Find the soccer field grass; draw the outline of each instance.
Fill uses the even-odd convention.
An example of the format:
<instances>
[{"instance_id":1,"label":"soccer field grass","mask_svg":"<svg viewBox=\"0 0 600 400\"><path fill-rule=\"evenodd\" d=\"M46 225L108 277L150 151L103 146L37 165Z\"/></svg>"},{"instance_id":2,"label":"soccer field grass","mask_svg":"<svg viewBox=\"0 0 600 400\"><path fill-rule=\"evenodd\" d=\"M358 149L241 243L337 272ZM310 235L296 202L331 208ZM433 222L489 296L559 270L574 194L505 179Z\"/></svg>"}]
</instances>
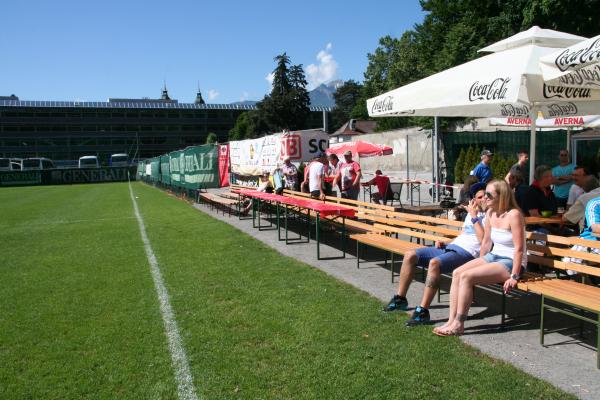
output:
<instances>
[{"instance_id":1,"label":"soccer field grass","mask_svg":"<svg viewBox=\"0 0 600 400\"><path fill-rule=\"evenodd\" d=\"M503 397L530 399L569 398L567 394L504 363L484 356L453 338L438 338L431 334L430 327L407 329L402 325L407 315L381 313L381 304L364 293L291 258L284 257L262 243L160 191L139 183L132 183L133 189L174 310L197 396L204 399L257 398L292 399L377 399L395 398L452 399ZM126 183L112 184L11 188L0 189L0 244L2 284L0 288L0 399L128 398L132 399L177 398L178 390L156 291Z\"/></svg>"}]
</instances>

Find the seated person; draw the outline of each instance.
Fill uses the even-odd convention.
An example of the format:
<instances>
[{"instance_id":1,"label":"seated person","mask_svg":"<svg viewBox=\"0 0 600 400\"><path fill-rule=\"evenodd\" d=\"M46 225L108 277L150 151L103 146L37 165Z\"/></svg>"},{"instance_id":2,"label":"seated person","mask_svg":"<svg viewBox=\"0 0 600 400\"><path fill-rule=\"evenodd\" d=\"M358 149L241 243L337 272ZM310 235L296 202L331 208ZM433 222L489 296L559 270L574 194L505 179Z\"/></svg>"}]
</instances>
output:
<instances>
[{"instance_id":1,"label":"seated person","mask_svg":"<svg viewBox=\"0 0 600 400\"><path fill-rule=\"evenodd\" d=\"M458 201L459 205L463 205L466 206L472 198L471 187L479 182L478 178L472 175L468 175L464 180L463 186L459 193Z\"/></svg>"},{"instance_id":2,"label":"seated person","mask_svg":"<svg viewBox=\"0 0 600 400\"><path fill-rule=\"evenodd\" d=\"M513 168L507 175L507 179L506 180L513 191L518 205L522 208L524 203L525 196L528 190L528 186L524 184L524 179L522 173L520 169Z\"/></svg>"},{"instance_id":3,"label":"seated person","mask_svg":"<svg viewBox=\"0 0 600 400\"><path fill-rule=\"evenodd\" d=\"M566 204L567 208L571 207L579 197L585 193L583 187L583 183L587 176L591 176L589 172L585 167L577 165L574 169L571 175L573 180L573 184L571 186Z\"/></svg>"},{"instance_id":4,"label":"seated person","mask_svg":"<svg viewBox=\"0 0 600 400\"><path fill-rule=\"evenodd\" d=\"M387 200L393 200L393 193L391 190L389 177L382 175L382 171L378 169L375 172L375 177L369 181L361 184L364 186L376 185L378 189L378 192L371 194L372 201L378 204L386 204Z\"/></svg>"},{"instance_id":5,"label":"seated person","mask_svg":"<svg viewBox=\"0 0 600 400\"><path fill-rule=\"evenodd\" d=\"M274 189L269 178L269 172L264 172L259 178L259 184L256 190L257 192L273 193ZM248 201L245 205L244 209L240 212L247 215L252 207L253 201Z\"/></svg>"},{"instance_id":6,"label":"seated person","mask_svg":"<svg viewBox=\"0 0 600 400\"><path fill-rule=\"evenodd\" d=\"M471 199L475 198L476 193L481 190L485 190L485 184L477 181L474 183L469 185L469 192L465 196L464 194L460 196L464 199L469 199L464 201L460 203L453 209L453 213L456 220L464 220L468 212L467 208L469 203ZM461 192L465 191L464 190L464 185L462 190L461 188Z\"/></svg>"},{"instance_id":7,"label":"seated person","mask_svg":"<svg viewBox=\"0 0 600 400\"><path fill-rule=\"evenodd\" d=\"M584 228L579 237L587 240L596 241L599 239L594 234L600 234L600 197L595 197L587 202L585 209ZM600 254L600 248L582 246L580 245L574 245L571 250L590 252L596 254ZM583 260L570 257L563 257L563 262L570 262L580 264L587 264ZM575 275L576 271L567 270L568 275Z\"/></svg>"},{"instance_id":8,"label":"seated person","mask_svg":"<svg viewBox=\"0 0 600 400\"><path fill-rule=\"evenodd\" d=\"M578 197L565 213L562 217L563 221L578 225L581 232L584 228L585 218L585 209L588 202L592 199L600 196L600 184L597 178L592 175L588 175L584 180L582 184L582 189L584 190L584 194Z\"/></svg>"},{"instance_id":9,"label":"seated person","mask_svg":"<svg viewBox=\"0 0 600 400\"><path fill-rule=\"evenodd\" d=\"M424 292L420 305L416 307L411 318L405 325L412 326L429 323L430 317L428 309L438 289L441 273L448 273L479 256L480 248L484 233L485 185L482 184L467 207L468 213L464 221L463 228L460 235L455 238L452 242L445 246L437 241L434 247L420 248L414 251L410 251L405 254L402 265L398 290L383 311L387 312L408 309L408 302L406 296L417 265L428 268Z\"/></svg>"},{"instance_id":10,"label":"seated person","mask_svg":"<svg viewBox=\"0 0 600 400\"><path fill-rule=\"evenodd\" d=\"M558 205L554 194L550 186L553 180L552 170L549 166L541 165L535 169L534 180L525 193L521 204L519 204L525 216L541 216L541 211L550 211L554 214L556 214Z\"/></svg>"}]
</instances>

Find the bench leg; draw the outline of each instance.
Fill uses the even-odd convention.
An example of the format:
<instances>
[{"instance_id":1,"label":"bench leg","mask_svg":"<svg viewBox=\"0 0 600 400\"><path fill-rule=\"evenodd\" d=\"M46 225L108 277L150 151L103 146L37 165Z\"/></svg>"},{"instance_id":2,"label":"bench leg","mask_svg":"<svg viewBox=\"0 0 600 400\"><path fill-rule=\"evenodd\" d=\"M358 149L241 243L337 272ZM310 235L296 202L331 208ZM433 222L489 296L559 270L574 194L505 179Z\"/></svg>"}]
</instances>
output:
<instances>
[{"instance_id":1,"label":"bench leg","mask_svg":"<svg viewBox=\"0 0 600 400\"><path fill-rule=\"evenodd\" d=\"M357 239L356 241L356 249L357 269L359 269L360 260L360 256L359 252L360 248L360 243Z\"/></svg>"},{"instance_id":2,"label":"bench leg","mask_svg":"<svg viewBox=\"0 0 600 400\"><path fill-rule=\"evenodd\" d=\"M501 313L501 330L504 330L506 318L505 319L506 313L506 294L503 290L502 292L502 296Z\"/></svg>"},{"instance_id":3,"label":"bench leg","mask_svg":"<svg viewBox=\"0 0 600 400\"><path fill-rule=\"evenodd\" d=\"M541 298L541 307L540 326L540 343L543 347L544 345L544 319L545 301L545 297L542 293Z\"/></svg>"},{"instance_id":4,"label":"bench leg","mask_svg":"<svg viewBox=\"0 0 600 400\"><path fill-rule=\"evenodd\" d=\"M394 283L394 254L395 253L391 252L391 261L390 265L391 269L391 282Z\"/></svg>"},{"instance_id":5,"label":"bench leg","mask_svg":"<svg viewBox=\"0 0 600 400\"><path fill-rule=\"evenodd\" d=\"M600 313L598 314L597 331L597 368L600 369Z\"/></svg>"}]
</instances>

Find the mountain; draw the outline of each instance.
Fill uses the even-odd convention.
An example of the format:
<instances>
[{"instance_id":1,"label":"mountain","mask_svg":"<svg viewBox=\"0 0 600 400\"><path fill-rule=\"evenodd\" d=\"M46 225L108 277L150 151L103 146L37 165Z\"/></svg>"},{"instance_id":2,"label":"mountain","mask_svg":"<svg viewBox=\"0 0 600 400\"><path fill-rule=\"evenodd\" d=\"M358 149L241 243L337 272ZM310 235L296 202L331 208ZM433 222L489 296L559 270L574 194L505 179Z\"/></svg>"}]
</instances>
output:
<instances>
[{"instance_id":1,"label":"mountain","mask_svg":"<svg viewBox=\"0 0 600 400\"><path fill-rule=\"evenodd\" d=\"M335 80L326 84L322 84L317 87L310 92L309 90L310 106L333 107L335 106L335 101L333 95L339 86L343 85L343 80ZM259 101L248 100L244 101L234 102L230 104L237 105L254 105Z\"/></svg>"},{"instance_id":2,"label":"mountain","mask_svg":"<svg viewBox=\"0 0 600 400\"><path fill-rule=\"evenodd\" d=\"M344 82L340 80L336 80L330 82L326 84L322 84L317 87L309 92L310 102L310 106L314 106L335 107L335 101L333 96L338 87L340 87Z\"/></svg>"}]
</instances>

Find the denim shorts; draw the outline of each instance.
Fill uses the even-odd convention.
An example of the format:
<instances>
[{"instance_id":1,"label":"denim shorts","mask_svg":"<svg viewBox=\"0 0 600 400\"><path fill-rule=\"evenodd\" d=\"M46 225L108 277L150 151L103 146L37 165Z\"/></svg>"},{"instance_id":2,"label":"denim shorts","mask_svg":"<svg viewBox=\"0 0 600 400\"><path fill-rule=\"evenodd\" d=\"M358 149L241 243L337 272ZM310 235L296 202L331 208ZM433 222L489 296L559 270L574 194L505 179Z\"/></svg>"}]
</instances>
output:
<instances>
[{"instance_id":1,"label":"denim shorts","mask_svg":"<svg viewBox=\"0 0 600 400\"><path fill-rule=\"evenodd\" d=\"M492 253L488 253L482 258L489 263L500 263L511 275L512 271L513 261L511 258L506 257L498 256Z\"/></svg>"},{"instance_id":2,"label":"denim shorts","mask_svg":"<svg viewBox=\"0 0 600 400\"><path fill-rule=\"evenodd\" d=\"M446 248L440 249L433 247L420 248L416 250L417 261L417 265L424 267L428 266L430 261L434 258L438 259L440 263L440 269L442 273L448 273L468 262L474 259L472 255L460 247L450 244Z\"/></svg>"}]
</instances>

